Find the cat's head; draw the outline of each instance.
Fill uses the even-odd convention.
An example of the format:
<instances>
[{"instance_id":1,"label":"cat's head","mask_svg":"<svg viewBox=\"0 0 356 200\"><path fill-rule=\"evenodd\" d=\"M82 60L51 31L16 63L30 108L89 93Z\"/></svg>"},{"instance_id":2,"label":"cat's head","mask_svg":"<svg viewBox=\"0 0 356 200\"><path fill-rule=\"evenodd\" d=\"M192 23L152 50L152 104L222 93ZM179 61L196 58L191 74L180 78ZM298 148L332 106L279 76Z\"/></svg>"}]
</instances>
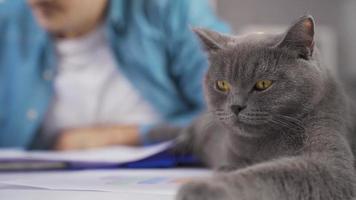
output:
<instances>
[{"instance_id":1,"label":"cat's head","mask_svg":"<svg viewBox=\"0 0 356 200\"><path fill-rule=\"evenodd\" d=\"M314 42L314 19L310 16L303 16L284 33L280 34L253 34L242 36L230 36L204 29L194 29L208 54L210 65L204 84L207 103L210 111L229 128L240 130L244 134L250 134L250 136L258 136L268 130L277 128L282 129L298 130L302 129L300 119L317 105L323 96L325 71L320 65Z\"/></svg>"}]
</instances>

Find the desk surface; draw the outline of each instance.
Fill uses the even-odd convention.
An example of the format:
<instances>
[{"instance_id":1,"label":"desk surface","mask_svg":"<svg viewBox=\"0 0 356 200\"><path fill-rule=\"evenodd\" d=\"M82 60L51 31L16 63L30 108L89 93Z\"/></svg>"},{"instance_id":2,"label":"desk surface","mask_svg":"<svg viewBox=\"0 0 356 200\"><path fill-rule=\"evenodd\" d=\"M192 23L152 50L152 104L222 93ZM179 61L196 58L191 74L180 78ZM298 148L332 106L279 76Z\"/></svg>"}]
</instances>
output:
<instances>
[{"instance_id":1,"label":"desk surface","mask_svg":"<svg viewBox=\"0 0 356 200\"><path fill-rule=\"evenodd\" d=\"M202 169L166 169L144 170L128 170L116 169L114 170L94 170L72 171L42 172L20 173L0 173L0 195L1 199L10 199L14 200L21 199L48 199L50 194L51 200L64 199L73 199L77 200L82 199L98 199L109 200L113 199L128 200L154 200L158 199L163 200L173 200L178 189L181 184L190 180L195 179L205 178L211 175L210 171Z\"/></svg>"}]
</instances>

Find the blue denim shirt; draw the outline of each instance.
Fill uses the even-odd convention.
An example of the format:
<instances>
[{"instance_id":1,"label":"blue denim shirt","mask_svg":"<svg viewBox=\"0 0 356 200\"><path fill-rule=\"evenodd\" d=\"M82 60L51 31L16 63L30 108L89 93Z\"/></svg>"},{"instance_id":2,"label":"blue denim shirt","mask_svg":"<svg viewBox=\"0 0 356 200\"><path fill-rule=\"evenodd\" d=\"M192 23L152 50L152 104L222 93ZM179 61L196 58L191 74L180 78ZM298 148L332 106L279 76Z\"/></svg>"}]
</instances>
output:
<instances>
[{"instance_id":1,"label":"blue denim shirt","mask_svg":"<svg viewBox=\"0 0 356 200\"><path fill-rule=\"evenodd\" d=\"M105 21L106 33L120 70L131 82L148 102L170 123L181 125L187 123L204 108L201 85L202 77L207 66L206 59L195 36L190 30L190 26L200 26L212 28L221 31L227 31L227 27L217 19L205 0L110 0ZM0 3L0 147L21 147L26 148L33 140L40 128L51 99L54 94L52 80L55 75L56 65L56 56L52 44L51 36L37 25L29 7L24 0L5 0ZM151 142L143 137L152 124L141 124L141 130L142 140L146 143Z\"/></svg>"}]
</instances>

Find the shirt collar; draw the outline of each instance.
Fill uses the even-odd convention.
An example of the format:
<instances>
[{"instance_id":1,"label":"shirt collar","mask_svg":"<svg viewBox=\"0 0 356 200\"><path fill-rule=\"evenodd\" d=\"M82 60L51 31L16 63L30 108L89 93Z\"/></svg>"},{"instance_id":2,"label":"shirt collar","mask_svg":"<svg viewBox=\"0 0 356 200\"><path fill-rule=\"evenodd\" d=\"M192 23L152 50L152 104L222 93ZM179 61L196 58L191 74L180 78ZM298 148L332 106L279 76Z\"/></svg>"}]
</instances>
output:
<instances>
[{"instance_id":1,"label":"shirt collar","mask_svg":"<svg viewBox=\"0 0 356 200\"><path fill-rule=\"evenodd\" d=\"M126 0L109 0L107 21L111 23L113 23L116 28L120 29L124 28L125 24L125 18L124 20L125 15L125 11L124 9L126 4Z\"/></svg>"}]
</instances>

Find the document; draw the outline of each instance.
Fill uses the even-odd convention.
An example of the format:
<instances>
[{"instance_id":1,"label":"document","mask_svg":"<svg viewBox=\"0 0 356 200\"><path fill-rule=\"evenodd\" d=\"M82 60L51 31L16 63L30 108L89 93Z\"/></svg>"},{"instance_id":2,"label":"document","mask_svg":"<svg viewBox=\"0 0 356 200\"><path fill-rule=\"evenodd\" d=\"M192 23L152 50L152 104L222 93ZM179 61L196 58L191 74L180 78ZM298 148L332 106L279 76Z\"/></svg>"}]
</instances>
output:
<instances>
[{"instance_id":1,"label":"document","mask_svg":"<svg viewBox=\"0 0 356 200\"><path fill-rule=\"evenodd\" d=\"M18 173L0 174L0 186L8 185L7 189L12 189L28 187L45 190L70 191L84 191L107 192L132 193L139 194L162 195L175 195L180 185L191 181L203 179L210 177L213 173L209 170L203 169L169 169L135 170L121 170L90 170L78 171L30 173Z\"/></svg>"},{"instance_id":2,"label":"document","mask_svg":"<svg viewBox=\"0 0 356 200\"><path fill-rule=\"evenodd\" d=\"M133 193L115 193L82 191L66 191L44 190L19 190L7 189L5 190L0 190L0 199L9 200L49 200L47 199L54 200L175 200L175 195L156 195Z\"/></svg>"}]
</instances>

